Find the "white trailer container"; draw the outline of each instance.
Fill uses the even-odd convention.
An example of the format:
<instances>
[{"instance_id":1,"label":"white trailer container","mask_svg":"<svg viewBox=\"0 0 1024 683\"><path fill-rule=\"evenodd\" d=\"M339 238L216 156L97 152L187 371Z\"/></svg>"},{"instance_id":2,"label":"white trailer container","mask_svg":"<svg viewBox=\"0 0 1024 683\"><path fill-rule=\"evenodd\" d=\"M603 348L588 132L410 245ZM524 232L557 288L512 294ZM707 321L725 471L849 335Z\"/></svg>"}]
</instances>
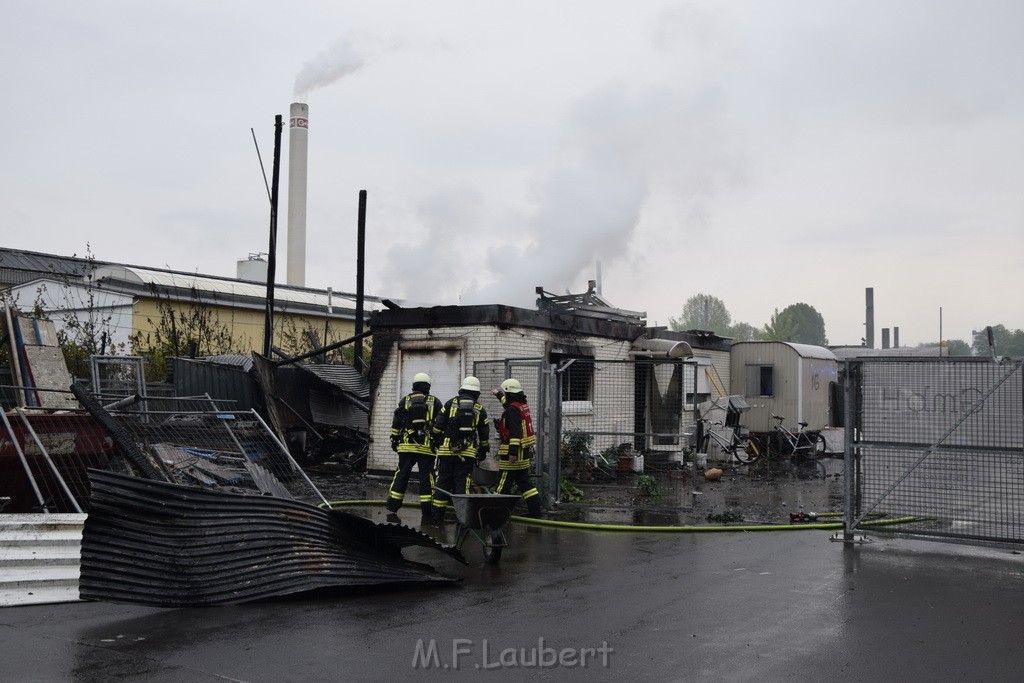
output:
<instances>
[{"instance_id":1,"label":"white trailer container","mask_svg":"<svg viewBox=\"0 0 1024 683\"><path fill-rule=\"evenodd\" d=\"M735 342L731 348L731 381L732 393L744 396L751 410L744 414L744 422L751 432L767 432L773 427L772 414L785 416L785 426L795 431L798 422L807 422L809 430L820 430L833 425L830 386L837 381L838 368L837 357L828 349L818 346L776 341Z\"/></svg>"}]
</instances>

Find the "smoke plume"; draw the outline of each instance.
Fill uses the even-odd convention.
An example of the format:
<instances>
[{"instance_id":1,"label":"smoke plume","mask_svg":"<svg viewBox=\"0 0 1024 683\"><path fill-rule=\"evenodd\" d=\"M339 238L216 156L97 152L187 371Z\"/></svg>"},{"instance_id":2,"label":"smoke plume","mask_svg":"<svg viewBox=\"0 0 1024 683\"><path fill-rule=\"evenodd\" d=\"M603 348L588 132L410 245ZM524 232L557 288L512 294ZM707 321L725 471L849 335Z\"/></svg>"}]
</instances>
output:
<instances>
[{"instance_id":1,"label":"smoke plume","mask_svg":"<svg viewBox=\"0 0 1024 683\"><path fill-rule=\"evenodd\" d=\"M364 64L364 59L347 39L339 39L333 43L326 49L304 65L296 77L294 89L294 96L301 101L311 91L327 86L360 69Z\"/></svg>"}]
</instances>

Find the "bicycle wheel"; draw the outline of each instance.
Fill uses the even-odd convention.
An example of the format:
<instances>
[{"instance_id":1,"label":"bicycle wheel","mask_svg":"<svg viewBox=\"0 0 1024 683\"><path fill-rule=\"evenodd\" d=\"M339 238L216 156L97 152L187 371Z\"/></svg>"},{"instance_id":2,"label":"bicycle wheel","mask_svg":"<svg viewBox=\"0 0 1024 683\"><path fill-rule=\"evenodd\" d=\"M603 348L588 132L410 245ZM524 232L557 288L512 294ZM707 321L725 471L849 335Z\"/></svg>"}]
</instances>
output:
<instances>
[{"instance_id":1,"label":"bicycle wheel","mask_svg":"<svg viewBox=\"0 0 1024 683\"><path fill-rule=\"evenodd\" d=\"M781 442L777 434L770 433L765 436L765 440L763 446L763 451L769 460L778 458L782 451Z\"/></svg>"},{"instance_id":2,"label":"bicycle wheel","mask_svg":"<svg viewBox=\"0 0 1024 683\"><path fill-rule=\"evenodd\" d=\"M740 440L736 447L734 454L737 460L743 464L753 464L761 457L762 447L755 438L747 437Z\"/></svg>"},{"instance_id":3,"label":"bicycle wheel","mask_svg":"<svg viewBox=\"0 0 1024 683\"><path fill-rule=\"evenodd\" d=\"M823 436L819 433L812 433L802 432L798 435L797 444L794 453L796 457L807 460L816 460L821 457L825 450L825 441Z\"/></svg>"}]
</instances>

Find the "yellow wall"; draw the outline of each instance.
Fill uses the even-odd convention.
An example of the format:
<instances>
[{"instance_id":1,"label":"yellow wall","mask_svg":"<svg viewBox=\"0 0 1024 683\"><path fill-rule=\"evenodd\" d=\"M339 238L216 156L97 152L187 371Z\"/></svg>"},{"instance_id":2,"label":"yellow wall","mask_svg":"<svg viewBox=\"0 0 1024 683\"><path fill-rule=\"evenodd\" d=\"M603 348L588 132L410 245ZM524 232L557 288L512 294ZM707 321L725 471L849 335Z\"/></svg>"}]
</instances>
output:
<instances>
[{"instance_id":1,"label":"yellow wall","mask_svg":"<svg viewBox=\"0 0 1024 683\"><path fill-rule=\"evenodd\" d=\"M354 334L354 321L329 320L327 338L324 339L326 317L290 314L277 311L274 315L274 327L273 344L287 353L298 354L309 350L309 345L302 334L305 329L310 328L315 331L322 346L346 339ZM264 311L247 309L233 308L227 306L199 304L210 312L210 324L214 331L225 329L231 332L232 342L230 351L235 353L262 352L264 329ZM191 304L184 302L168 302L164 299L151 299L137 298L133 306L132 323L133 337L140 334L152 336L154 332L161 324L162 317L160 304L168 303L178 314L188 315ZM200 354L226 352L224 349L201 349ZM164 335L168 333L164 323ZM179 330L179 334L184 335L184 331ZM182 344L188 343L184 338Z\"/></svg>"}]
</instances>

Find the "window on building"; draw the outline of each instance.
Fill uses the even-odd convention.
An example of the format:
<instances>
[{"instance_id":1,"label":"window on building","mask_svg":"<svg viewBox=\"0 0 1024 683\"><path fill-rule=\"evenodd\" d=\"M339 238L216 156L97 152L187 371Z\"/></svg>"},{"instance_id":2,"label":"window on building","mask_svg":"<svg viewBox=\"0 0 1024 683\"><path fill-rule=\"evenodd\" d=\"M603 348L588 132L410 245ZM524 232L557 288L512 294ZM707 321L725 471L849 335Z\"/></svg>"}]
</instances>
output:
<instances>
[{"instance_id":1,"label":"window on building","mask_svg":"<svg viewBox=\"0 0 1024 683\"><path fill-rule=\"evenodd\" d=\"M745 395L750 396L774 396L774 379L773 366L769 365L746 365L746 390Z\"/></svg>"},{"instance_id":2,"label":"window on building","mask_svg":"<svg viewBox=\"0 0 1024 683\"><path fill-rule=\"evenodd\" d=\"M563 414L584 414L593 412L594 360L590 357L555 357L552 353L552 360L561 371L560 376L560 388Z\"/></svg>"},{"instance_id":3,"label":"window on building","mask_svg":"<svg viewBox=\"0 0 1024 683\"><path fill-rule=\"evenodd\" d=\"M685 366L684 389L685 399L684 408L688 410L694 409L695 405L711 400L711 382L710 375L714 371L710 358L694 357L692 363Z\"/></svg>"}]
</instances>

